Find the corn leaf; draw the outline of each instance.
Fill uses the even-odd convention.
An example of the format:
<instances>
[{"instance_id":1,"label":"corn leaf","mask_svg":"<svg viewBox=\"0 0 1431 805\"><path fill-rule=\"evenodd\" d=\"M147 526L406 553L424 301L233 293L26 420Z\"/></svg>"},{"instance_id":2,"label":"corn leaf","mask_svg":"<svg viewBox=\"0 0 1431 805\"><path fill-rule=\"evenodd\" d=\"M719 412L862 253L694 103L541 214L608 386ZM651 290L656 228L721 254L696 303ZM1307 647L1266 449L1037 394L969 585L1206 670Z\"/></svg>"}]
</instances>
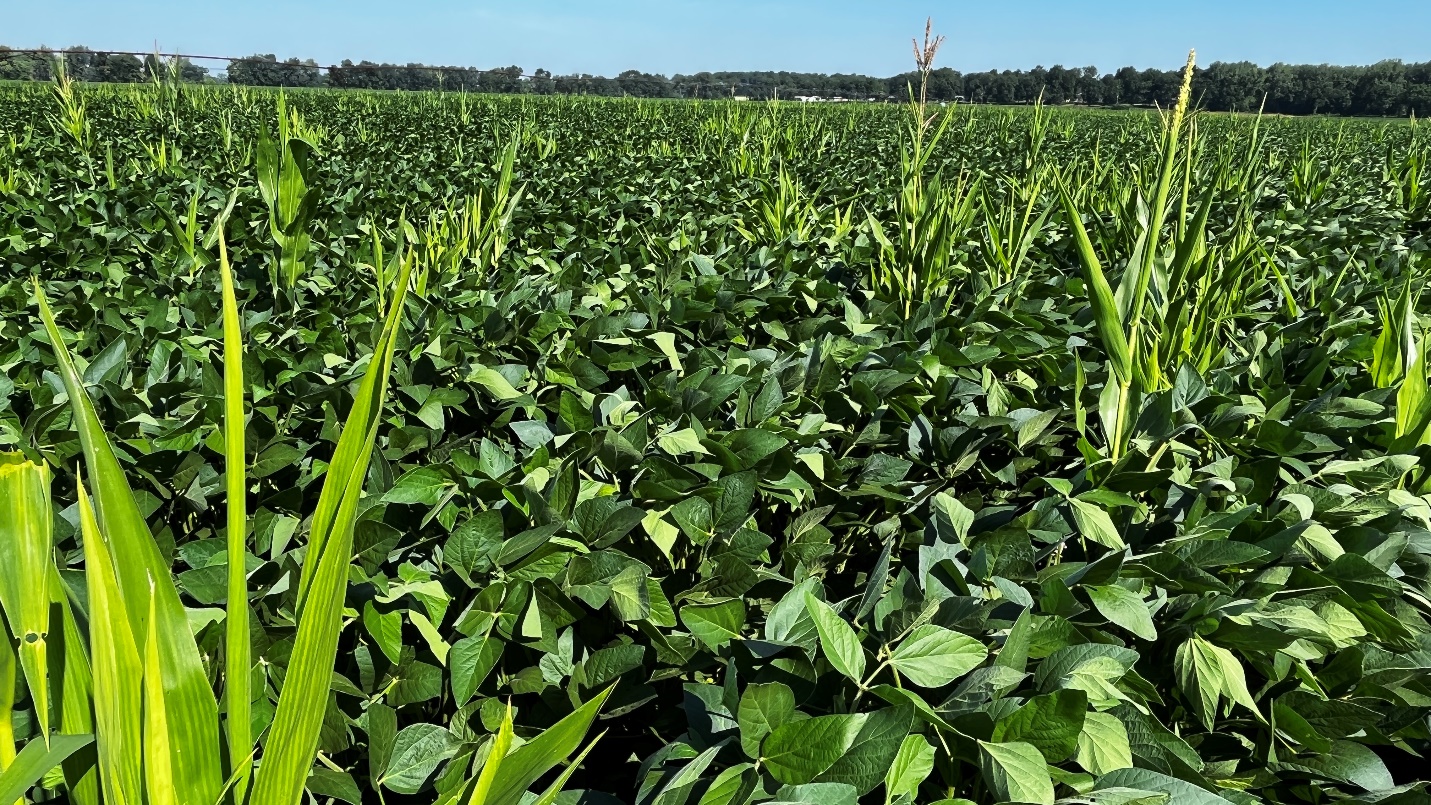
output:
<instances>
[{"instance_id":1,"label":"corn leaf","mask_svg":"<svg viewBox=\"0 0 1431 805\"><path fill-rule=\"evenodd\" d=\"M99 772L107 803L115 805L140 805L144 802L142 704L140 679L143 672L110 550L102 534L85 485L81 482L79 488L79 509L85 559L94 686Z\"/></svg>"},{"instance_id":2,"label":"corn leaf","mask_svg":"<svg viewBox=\"0 0 1431 805\"><path fill-rule=\"evenodd\" d=\"M1065 189L1060 195L1084 270L1084 278L1096 325L1111 367L1119 382L1126 385L1133 381L1133 355L1119 313L1118 304L1075 205Z\"/></svg>"},{"instance_id":3,"label":"corn leaf","mask_svg":"<svg viewBox=\"0 0 1431 805\"><path fill-rule=\"evenodd\" d=\"M466 801L467 805L486 805L495 779L510 749L513 739L513 725L512 710L510 703L504 713L503 719L472 792Z\"/></svg>"},{"instance_id":4,"label":"corn leaf","mask_svg":"<svg viewBox=\"0 0 1431 805\"><path fill-rule=\"evenodd\" d=\"M342 627L341 612L345 597L357 509L375 442L412 269L412 260L405 261L384 328L358 392L327 475L313 523L298 604L298 628L293 653L254 790L254 801L268 805L297 805L317 751L325 708L313 703L328 701L339 634Z\"/></svg>"},{"instance_id":5,"label":"corn leaf","mask_svg":"<svg viewBox=\"0 0 1431 805\"><path fill-rule=\"evenodd\" d=\"M229 759L235 800L243 802L249 784L252 750L251 723L251 655L247 579L245 419L243 395L243 344L233 279L225 240L220 229L218 240L223 303L224 427L225 480L227 511L227 608L225 630L225 703Z\"/></svg>"},{"instance_id":6,"label":"corn leaf","mask_svg":"<svg viewBox=\"0 0 1431 805\"><path fill-rule=\"evenodd\" d=\"M47 746L45 741L32 740L19 753L12 764L0 775L0 802L15 802L38 783L44 775L80 750L93 743L93 735L58 735L52 737Z\"/></svg>"},{"instance_id":7,"label":"corn leaf","mask_svg":"<svg viewBox=\"0 0 1431 805\"><path fill-rule=\"evenodd\" d=\"M0 601L11 633L18 642L18 654L32 698L40 734L48 739L49 731L48 637L51 611L49 590L51 538L53 515L50 493L50 473L48 467L24 460L24 456L0 454Z\"/></svg>"},{"instance_id":8,"label":"corn leaf","mask_svg":"<svg viewBox=\"0 0 1431 805\"><path fill-rule=\"evenodd\" d=\"M508 755L496 774L489 797L483 802L468 805L517 805L533 783L544 774L566 759L579 748L590 727L612 690L608 688L566 717Z\"/></svg>"},{"instance_id":9,"label":"corn leaf","mask_svg":"<svg viewBox=\"0 0 1431 805\"><path fill-rule=\"evenodd\" d=\"M154 632L160 643L158 648L173 751L172 760L180 805L212 805L221 790L223 778L219 751L217 704L166 559L162 555L139 510L133 494L87 394L37 279L34 290L43 321L58 361L94 491L93 506L97 531L103 534L113 560L116 614L128 619L129 635L148 635L149 597L157 598L152 611L160 622Z\"/></svg>"}]
</instances>

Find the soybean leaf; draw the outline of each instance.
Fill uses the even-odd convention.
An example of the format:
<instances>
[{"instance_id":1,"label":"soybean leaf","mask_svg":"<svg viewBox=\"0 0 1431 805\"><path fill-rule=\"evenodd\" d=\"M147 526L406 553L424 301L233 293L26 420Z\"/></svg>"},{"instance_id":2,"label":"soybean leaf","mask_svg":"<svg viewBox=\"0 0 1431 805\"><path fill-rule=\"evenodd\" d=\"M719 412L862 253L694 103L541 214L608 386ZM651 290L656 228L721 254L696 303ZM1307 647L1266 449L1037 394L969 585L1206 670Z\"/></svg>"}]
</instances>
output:
<instances>
[{"instance_id":1,"label":"soybean leaf","mask_svg":"<svg viewBox=\"0 0 1431 805\"><path fill-rule=\"evenodd\" d=\"M837 671L858 683L862 681L866 663L864 651L853 628L828 605L810 593L806 593L805 603L818 631L821 650Z\"/></svg>"},{"instance_id":2,"label":"soybean leaf","mask_svg":"<svg viewBox=\"0 0 1431 805\"><path fill-rule=\"evenodd\" d=\"M915 685L928 688L938 688L948 684L982 664L988 656L988 650L977 640L933 624L926 624L915 629L892 653L889 661L892 667Z\"/></svg>"},{"instance_id":3,"label":"soybean leaf","mask_svg":"<svg viewBox=\"0 0 1431 805\"><path fill-rule=\"evenodd\" d=\"M1025 743L993 743L980 741L981 760L984 779L1000 801L1036 805L1054 805L1054 787L1043 756L1036 747Z\"/></svg>"}]
</instances>

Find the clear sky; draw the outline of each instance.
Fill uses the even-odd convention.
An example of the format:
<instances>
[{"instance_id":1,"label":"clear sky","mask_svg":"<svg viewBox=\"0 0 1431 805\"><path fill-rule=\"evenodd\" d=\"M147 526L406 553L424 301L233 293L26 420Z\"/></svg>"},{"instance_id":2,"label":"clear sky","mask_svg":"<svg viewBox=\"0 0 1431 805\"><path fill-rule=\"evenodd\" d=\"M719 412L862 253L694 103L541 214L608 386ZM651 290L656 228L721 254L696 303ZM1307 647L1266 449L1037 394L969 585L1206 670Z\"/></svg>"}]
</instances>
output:
<instances>
[{"instance_id":1,"label":"clear sky","mask_svg":"<svg viewBox=\"0 0 1431 805\"><path fill-rule=\"evenodd\" d=\"M939 63L965 71L1093 64L1106 72L1121 66L1177 68L1189 47L1198 48L1200 64L1218 60L1307 63L1366 64L1385 58L1431 61L1431 4L1424 0L1106 0L1102 2L1039 0L724 0L715 3L685 0L222 0L43 0L5 3L0 43L14 47L85 45L95 49L181 52L228 56L272 53L334 63L344 59L491 67L515 64L526 69L613 75L627 68L669 74L716 70L777 70L860 73L884 77L911 69L910 36L921 32L927 14L950 39Z\"/></svg>"}]
</instances>

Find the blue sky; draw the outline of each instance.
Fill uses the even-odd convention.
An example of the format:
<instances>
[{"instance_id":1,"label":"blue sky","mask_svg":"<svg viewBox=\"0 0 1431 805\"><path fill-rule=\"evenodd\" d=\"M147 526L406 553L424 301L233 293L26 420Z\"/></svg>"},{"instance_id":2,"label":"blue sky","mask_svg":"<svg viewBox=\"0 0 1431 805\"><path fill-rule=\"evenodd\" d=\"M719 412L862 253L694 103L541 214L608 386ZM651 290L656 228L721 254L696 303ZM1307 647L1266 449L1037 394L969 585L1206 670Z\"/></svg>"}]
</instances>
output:
<instances>
[{"instance_id":1,"label":"blue sky","mask_svg":"<svg viewBox=\"0 0 1431 805\"><path fill-rule=\"evenodd\" d=\"M949 41L939 63L965 71L1093 64L1106 71L1125 65L1180 67L1190 46L1199 48L1199 61L1236 60L1363 64L1386 58L1431 61L1430 11L1425 0L1195 0L1180 2L1109 0L1103 2L900 0L725 0L719 3L684 0L546 0L493 2L485 0L93 0L16 3L5 11L0 43L15 47L86 45L96 49L169 51L231 56L270 53L334 63L344 58L486 67L516 64L524 68L612 75L627 68L668 74L727 69L851 72L887 76L910 69L910 40L930 14Z\"/></svg>"}]
</instances>

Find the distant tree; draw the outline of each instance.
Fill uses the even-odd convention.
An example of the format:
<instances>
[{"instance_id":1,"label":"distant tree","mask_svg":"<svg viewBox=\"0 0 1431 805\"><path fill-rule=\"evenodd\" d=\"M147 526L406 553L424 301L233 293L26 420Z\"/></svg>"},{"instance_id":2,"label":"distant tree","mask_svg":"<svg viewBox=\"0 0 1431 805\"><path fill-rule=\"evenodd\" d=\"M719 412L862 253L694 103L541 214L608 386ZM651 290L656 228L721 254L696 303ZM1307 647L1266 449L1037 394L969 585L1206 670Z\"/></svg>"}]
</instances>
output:
<instances>
[{"instance_id":1,"label":"distant tree","mask_svg":"<svg viewBox=\"0 0 1431 805\"><path fill-rule=\"evenodd\" d=\"M509 67L484 71L478 79L478 89L483 92L509 94L521 93L524 88L522 79L523 71L519 66L514 65Z\"/></svg>"},{"instance_id":2,"label":"distant tree","mask_svg":"<svg viewBox=\"0 0 1431 805\"><path fill-rule=\"evenodd\" d=\"M325 74L314 61L266 55L232 61L221 80L254 86L482 92L690 98L792 97L905 100L919 75L909 72L885 78L864 75L758 71L703 72L669 77L629 69L612 79L584 73L556 76L542 68L529 80L517 66L487 70L408 63L404 65L345 60ZM1194 97L1207 109L1249 112L1261 108L1281 114L1431 115L1431 63L1409 64L1391 60L1368 66L1296 65L1278 63L1264 68L1249 62L1216 62L1194 73ZM931 100L948 101L961 97L975 103L1028 104L1042 95L1049 104L1171 105L1181 84L1181 71L1123 67L1106 74L1093 67L1054 67L962 73L945 67L931 72L927 95ZM75 80L118 83L144 81L148 75L174 68L169 62L93 51L79 45L60 52L22 53L0 46L0 80L49 80L57 55ZM180 59L176 69L184 82L214 81L206 69Z\"/></svg>"},{"instance_id":3,"label":"distant tree","mask_svg":"<svg viewBox=\"0 0 1431 805\"><path fill-rule=\"evenodd\" d=\"M138 83L146 80L144 66L139 59L131 55L115 54L107 57L100 67L98 77L94 80L116 83Z\"/></svg>"},{"instance_id":4,"label":"distant tree","mask_svg":"<svg viewBox=\"0 0 1431 805\"><path fill-rule=\"evenodd\" d=\"M1149 93L1142 74L1134 67L1129 66L1121 68L1113 75L1118 85L1118 102L1125 104L1143 104L1149 102Z\"/></svg>"},{"instance_id":5,"label":"distant tree","mask_svg":"<svg viewBox=\"0 0 1431 805\"><path fill-rule=\"evenodd\" d=\"M1356 83L1352 113L1362 115L1400 115L1405 113L1406 80L1407 72L1405 65L1398 60L1386 60L1366 68Z\"/></svg>"},{"instance_id":6,"label":"distant tree","mask_svg":"<svg viewBox=\"0 0 1431 805\"><path fill-rule=\"evenodd\" d=\"M1252 62L1214 62L1205 70L1198 71L1195 75L1193 91L1206 107L1213 110L1245 112L1258 110L1267 91L1267 72Z\"/></svg>"}]
</instances>

